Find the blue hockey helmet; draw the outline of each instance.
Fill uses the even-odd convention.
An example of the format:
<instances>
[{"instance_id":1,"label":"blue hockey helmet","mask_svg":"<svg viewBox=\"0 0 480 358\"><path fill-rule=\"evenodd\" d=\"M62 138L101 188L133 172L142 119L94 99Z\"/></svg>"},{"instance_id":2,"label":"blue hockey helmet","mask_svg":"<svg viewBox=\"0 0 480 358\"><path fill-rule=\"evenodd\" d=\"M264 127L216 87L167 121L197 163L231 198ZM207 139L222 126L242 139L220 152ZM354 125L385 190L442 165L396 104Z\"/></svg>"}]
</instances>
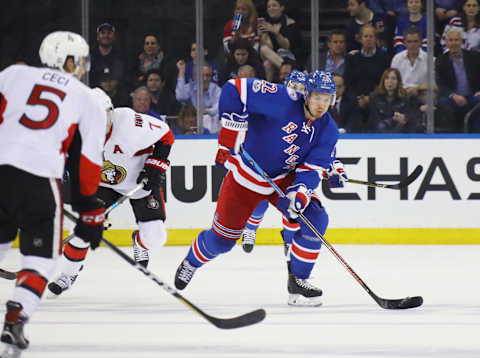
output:
<instances>
[{"instance_id":1,"label":"blue hockey helmet","mask_svg":"<svg viewBox=\"0 0 480 358\"><path fill-rule=\"evenodd\" d=\"M331 95L331 101L330 105L334 105L336 98L336 85L333 77L330 72L315 70L308 76L305 88L305 96L307 99L312 92L316 92L323 93Z\"/></svg>"},{"instance_id":2,"label":"blue hockey helmet","mask_svg":"<svg viewBox=\"0 0 480 358\"><path fill-rule=\"evenodd\" d=\"M285 85L290 88L294 89L297 92L303 95L305 94L305 88L307 80L307 74L301 71L297 70L292 70L287 76L285 79Z\"/></svg>"}]
</instances>

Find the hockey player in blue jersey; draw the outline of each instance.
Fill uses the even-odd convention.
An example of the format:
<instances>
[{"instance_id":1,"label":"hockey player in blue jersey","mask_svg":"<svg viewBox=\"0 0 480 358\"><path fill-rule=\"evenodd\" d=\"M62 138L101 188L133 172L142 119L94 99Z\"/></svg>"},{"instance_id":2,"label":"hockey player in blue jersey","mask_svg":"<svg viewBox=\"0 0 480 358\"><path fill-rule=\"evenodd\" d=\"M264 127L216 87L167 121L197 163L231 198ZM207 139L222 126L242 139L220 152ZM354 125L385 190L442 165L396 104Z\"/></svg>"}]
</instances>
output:
<instances>
[{"instance_id":1,"label":"hockey player in blue jersey","mask_svg":"<svg viewBox=\"0 0 480 358\"><path fill-rule=\"evenodd\" d=\"M335 84L330 73L315 71L307 78L304 102L294 89L257 79L237 79L228 81L223 87L219 107L222 118L222 129L219 135L219 144L229 148L232 153L225 164L228 171L220 190L212 228L201 232L192 244L185 259L180 264L175 275L175 287L183 290L190 282L197 268L210 261L220 254L230 251L240 237L247 220L259 203L266 200L278 208L291 220L296 219L299 211L303 213L321 233L325 233L328 223L328 215L313 191L319 184L326 172L339 175L340 180L346 180L346 175L340 163L332 164L339 133L335 123L327 111L335 99ZM300 229L293 238L291 249L291 272L288 279L289 305L321 305L322 290L307 282L320 250L321 243L307 226L300 222ZM265 179L239 153L241 143L246 150L286 194L286 198L280 198Z\"/></svg>"},{"instance_id":2,"label":"hockey player in blue jersey","mask_svg":"<svg viewBox=\"0 0 480 358\"><path fill-rule=\"evenodd\" d=\"M247 221L247 222L242 234L242 247L245 252L249 253L252 251L255 244L257 231L262 220L268 208L268 200L264 200L257 206ZM308 74L298 70L293 70L286 78L284 84L293 89L303 98ZM282 220L283 229L281 232L282 238L284 242L285 252L286 256L295 232L299 229L299 224L296 222L291 222L283 215ZM220 145L215 160L217 166L224 167L226 159L230 156L229 149Z\"/></svg>"}]
</instances>

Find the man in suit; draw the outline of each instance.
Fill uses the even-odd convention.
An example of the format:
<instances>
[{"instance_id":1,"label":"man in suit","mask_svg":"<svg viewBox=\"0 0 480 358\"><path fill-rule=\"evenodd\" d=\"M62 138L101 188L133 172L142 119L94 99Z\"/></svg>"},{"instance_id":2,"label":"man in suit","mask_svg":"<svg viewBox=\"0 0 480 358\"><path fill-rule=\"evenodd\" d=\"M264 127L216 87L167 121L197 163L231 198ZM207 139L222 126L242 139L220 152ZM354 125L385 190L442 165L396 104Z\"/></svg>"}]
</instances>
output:
<instances>
[{"instance_id":1,"label":"man in suit","mask_svg":"<svg viewBox=\"0 0 480 358\"><path fill-rule=\"evenodd\" d=\"M474 52L462 50L462 29L458 27L453 27L446 33L446 44L449 51L436 59L436 79L440 93L440 102L449 104L455 111L456 123L455 127L462 132L465 114L480 104L480 55ZM468 125L468 131L477 133L480 132L480 110L475 110L470 119Z\"/></svg>"}]
</instances>

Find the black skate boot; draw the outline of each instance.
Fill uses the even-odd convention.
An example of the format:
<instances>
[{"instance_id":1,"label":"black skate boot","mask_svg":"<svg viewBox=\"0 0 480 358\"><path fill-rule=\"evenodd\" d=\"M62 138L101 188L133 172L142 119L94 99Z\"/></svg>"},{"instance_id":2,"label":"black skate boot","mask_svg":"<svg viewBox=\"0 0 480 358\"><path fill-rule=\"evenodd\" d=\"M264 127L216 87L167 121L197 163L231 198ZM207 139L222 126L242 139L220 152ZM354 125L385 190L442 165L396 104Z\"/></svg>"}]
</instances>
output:
<instances>
[{"instance_id":1,"label":"black skate boot","mask_svg":"<svg viewBox=\"0 0 480 358\"><path fill-rule=\"evenodd\" d=\"M294 306L318 306L323 305L320 298L322 295L322 290L310 284L307 279L303 279L297 278L292 272L291 274L290 266L288 263L289 275L288 282L287 286L289 294L288 304Z\"/></svg>"},{"instance_id":2,"label":"black skate boot","mask_svg":"<svg viewBox=\"0 0 480 358\"><path fill-rule=\"evenodd\" d=\"M177 289L182 290L186 287L191 280L197 268L191 265L187 258L185 258L180 265L176 271L174 284Z\"/></svg>"},{"instance_id":3,"label":"black skate boot","mask_svg":"<svg viewBox=\"0 0 480 358\"><path fill-rule=\"evenodd\" d=\"M5 317L5 321L2 333L0 339L1 342L5 343L6 347L5 351L2 353L1 357L20 357L21 351L27 348L30 342L24 337L23 329L25 324L28 320L21 312L23 308L20 303L11 300L6 303L7 311Z\"/></svg>"},{"instance_id":4,"label":"black skate boot","mask_svg":"<svg viewBox=\"0 0 480 358\"><path fill-rule=\"evenodd\" d=\"M242 247L244 251L244 252L249 253L253 250L255 244L256 238L256 231L249 229L244 229L243 233L242 234Z\"/></svg>"},{"instance_id":5,"label":"black skate boot","mask_svg":"<svg viewBox=\"0 0 480 358\"><path fill-rule=\"evenodd\" d=\"M139 264L145 268L147 268L147 266L149 262L149 250L143 248L137 241L137 238L139 233L138 229L132 233L133 250L134 256L134 260Z\"/></svg>"},{"instance_id":6,"label":"black skate boot","mask_svg":"<svg viewBox=\"0 0 480 358\"><path fill-rule=\"evenodd\" d=\"M76 280L78 276L78 274L73 275L69 275L62 273L61 273L59 277L54 281L50 282L47 287L50 292L47 298L54 298L58 297L61 293L69 289L73 284ZM79 272L83 269L83 265L81 265L79 271Z\"/></svg>"}]
</instances>

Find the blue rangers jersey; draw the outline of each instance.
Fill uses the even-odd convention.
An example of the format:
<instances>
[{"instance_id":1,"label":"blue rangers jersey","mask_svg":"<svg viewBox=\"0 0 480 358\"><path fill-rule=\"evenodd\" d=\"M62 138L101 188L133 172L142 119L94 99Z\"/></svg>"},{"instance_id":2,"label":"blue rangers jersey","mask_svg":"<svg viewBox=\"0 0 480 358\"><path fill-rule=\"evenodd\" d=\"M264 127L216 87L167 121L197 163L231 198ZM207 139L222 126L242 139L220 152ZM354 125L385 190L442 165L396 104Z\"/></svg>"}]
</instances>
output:
<instances>
[{"instance_id":1,"label":"blue rangers jersey","mask_svg":"<svg viewBox=\"0 0 480 358\"><path fill-rule=\"evenodd\" d=\"M337 126L328 112L311 123L307 123L304 111L303 100L294 90L283 85L270 83L263 80L252 78L243 78L228 81L223 87L219 104L219 111L223 118L229 119L242 118L248 120L248 130L243 146L248 152L272 179L278 183L292 171L296 172L296 178L293 185L303 184L309 189L314 190L319 184L324 172L335 158L335 148L339 135ZM273 190L268 183L241 155L237 154L228 158L225 167L231 171L236 181L243 186L253 191L266 195L273 194Z\"/></svg>"}]
</instances>

